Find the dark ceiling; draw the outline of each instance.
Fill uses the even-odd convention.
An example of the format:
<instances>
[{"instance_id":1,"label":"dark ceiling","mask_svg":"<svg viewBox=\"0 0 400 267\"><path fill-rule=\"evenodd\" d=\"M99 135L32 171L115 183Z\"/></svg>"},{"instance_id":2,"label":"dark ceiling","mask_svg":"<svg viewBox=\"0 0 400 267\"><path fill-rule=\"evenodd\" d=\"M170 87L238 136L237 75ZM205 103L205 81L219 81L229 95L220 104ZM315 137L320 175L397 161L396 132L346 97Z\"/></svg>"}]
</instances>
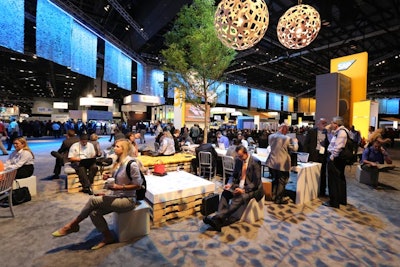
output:
<instances>
[{"instance_id":1,"label":"dark ceiling","mask_svg":"<svg viewBox=\"0 0 400 267\"><path fill-rule=\"evenodd\" d=\"M369 57L367 94L369 99L388 97L389 98L400 97L400 0L386 0L382 1L368 0L305 0L301 3L311 5L320 12L322 27L317 37L308 47L298 50L289 50L281 45L276 36L276 28L278 20L286 10L298 3L297 1L281 0L266 0L270 21L266 35L255 47L238 52L236 59L227 71L229 82L282 93L296 97L311 97L315 95L315 84L316 76L330 72L330 59L366 51ZM172 26L177 13L183 5L193 2L187 0L51 0L86 24L101 36L120 44L120 48L136 60L156 66L161 63L160 51L163 47L163 36ZM3 104L18 104L24 112L31 113L28 109L34 97L50 97L70 102L85 94L92 81L87 77L74 73L67 68L40 58L34 60L35 48L35 32L36 0L26 0L26 14L25 55L0 47L0 94ZM133 87L131 92L109 85L108 96L118 101L124 96L136 91L136 83L133 79ZM100 42L98 60L103 60Z\"/></svg>"}]
</instances>

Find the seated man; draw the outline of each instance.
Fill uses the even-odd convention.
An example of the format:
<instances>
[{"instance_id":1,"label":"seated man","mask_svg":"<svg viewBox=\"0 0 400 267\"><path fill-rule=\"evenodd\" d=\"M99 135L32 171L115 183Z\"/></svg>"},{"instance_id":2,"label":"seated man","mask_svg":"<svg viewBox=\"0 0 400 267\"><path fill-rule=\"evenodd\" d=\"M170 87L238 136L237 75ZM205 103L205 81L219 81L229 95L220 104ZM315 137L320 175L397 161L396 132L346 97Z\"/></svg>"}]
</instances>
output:
<instances>
[{"instance_id":1,"label":"seated man","mask_svg":"<svg viewBox=\"0 0 400 267\"><path fill-rule=\"evenodd\" d=\"M385 168L380 168L383 167L379 164L392 164L392 160L388 154L384 149L381 142L375 139L371 146L367 147L364 151L360 162L361 164L361 168L365 171L371 173L371 177L375 178L371 185L374 187L378 187L378 172L383 170L392 169L396 166L393 165L385 166Z\"/></svg>"},{"instance_id":2,"label":"seated man","mask_svg":"<svg viewBox=\"0 0 400 267\"><path fill-rule=\"evenodd\" d=\"M175 143L173 138L171 134L168 130L165 130L164 129L162 138L160 140L160 146L157 152L158 155L162 155L167 156L175 154Z\"/></svg>"},{"instance_id":3,"label":"seated man","mask_svg":"<svg viewBox=\"0 0 400 267\"><path fill-rule=\"evenodd\" d=\"M229 147L230 143L228 137L227 137L223 135L222 135L221 131L217 131L217 138L218 146L221 142L223 144L225 149L227 149Z\"/></svg>"},{"instance_id":4,"label":"seated man","mask_svg":"<svg viewBox=\"0 0 400 267\"><path fill-rule=\"evenodd\" d=\"M50 154L56 158L56 162L54 168L54 174L52 178L53 179L59 179L59 176L61 172L61 167L64 166L64 163L67 159L68 153L70 148L74 143L79 142L79 137L77 137L74 130L70 128L67 132L66 138L62 143L58 151L52 151Z\"/></svg>"},{"instance_id":5,"label":"seated man","mask_svg":"<svg viewBox=\"0 0 400 267\"><path fill-rule=\"evenodd\" d=\"M191 167L194 173L197 175L197 169L199 166L199 153L202 152L211 152L212 160L212 162L216 162L218 157L218 155L215 149L212 145L211 143L204 143L204 139L203 136L199 136L197 139L198 143L200 144L199 146L195 148L195 152L196 158L193 158L191 162Z\"/></svg>"},{"instance_id":6,"label":"seated man","mask_svg":"<svg viewBox=\"0 0 400 267\"><path fill-rule=\"evenodd\" d=\"M96 155L95 149L93 145L88 140L88 135L84 134L80 136L80 141L72 145L69 150L68 157L69 161L71 161L71 167L74 168L78 176L83 189L82 192L86 193L90 195L94 195L91 189L91 185L98 170L95 159ZM94 159L91 161L86 161L83 159Z\"/></svg>"},{"instance_id":7,"label":"seated man","mask_svg":"<svg viewBox=\"0 0 400 267\"><path fill-rule=\"evenodd\" d=\"M217 215L213 216L214 217L207 216L203 219L204 223L208 224L218 231L221 231L221 227L239 221L249 202L253 197L258 201L264 197L264 193L261 178L261 162L257 159L251 156L243 145L239 145L236 149L237 157L235 160L235 166L234 171L228 182L224 187L224 191L222 193L218 209Z\"/></svg>"}]
</instances>

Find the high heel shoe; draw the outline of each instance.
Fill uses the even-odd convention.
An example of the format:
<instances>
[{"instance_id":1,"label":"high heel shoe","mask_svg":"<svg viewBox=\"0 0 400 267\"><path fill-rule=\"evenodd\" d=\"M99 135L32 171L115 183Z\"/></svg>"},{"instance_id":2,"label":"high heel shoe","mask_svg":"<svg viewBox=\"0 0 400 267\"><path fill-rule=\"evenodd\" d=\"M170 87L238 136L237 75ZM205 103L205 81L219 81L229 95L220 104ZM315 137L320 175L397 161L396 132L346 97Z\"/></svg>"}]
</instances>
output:
<instances>
[{"instance_id":1,"label":"high heel shoe","mask_svg":"<svg viewBox=\"0 0 400 267\"><path fill-rule=\"evenodd\" d=\"M60 230L58 230L52 233L52 236L56 237L60 237L65 236L74 232L79 232L80 228L79 225L75 225L77 226L72 226L72 227L65 231L65 233L60 232Z\"/></svg>"}]
</instances>

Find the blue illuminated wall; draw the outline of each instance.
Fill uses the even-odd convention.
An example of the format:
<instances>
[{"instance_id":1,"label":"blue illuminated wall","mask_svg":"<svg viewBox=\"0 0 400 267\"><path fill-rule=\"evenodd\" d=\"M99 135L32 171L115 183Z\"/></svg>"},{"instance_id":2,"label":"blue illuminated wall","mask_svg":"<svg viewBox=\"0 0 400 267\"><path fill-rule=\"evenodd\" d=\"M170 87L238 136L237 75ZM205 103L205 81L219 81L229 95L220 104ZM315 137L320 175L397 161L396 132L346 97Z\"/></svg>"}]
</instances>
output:
<instances>
[{"instance_id":1,"label":"blue illuminated wall","mask_svg":"<svg viewBox=\"0 0 400 267\"><path fill-rule=\"evenodd\" d=\"M217 96L217 103L220 104L226 104L226 83L220 83L217 88L216 90Z\"/></svg>"},{"instance_id":2,"label":"blue illuminated wall","mask_svg":"<svg viewBox=\"0 0 400 267\"><path fill-rule=\"evenodd\" d=\"M238 85L233 84L229 84L229 89L228 104L240 106L247 107L248 103L248 89L249 88Z\"/></svg>"},{"instance_id":3,"label":"blue illuminated wall","mask_svg":"<svg viewBox=\"0 0 400 267\"><path fill-rule=\"evenodd\" d=\"M268 92L257 89L251 89L251 98L250 107L255 108L266 109L266 103L267 93Z\"/></svg>"},{"instance_id":4,"label":"blue illuminated wall","mask_svg":"<svg viewBox=\"0 0 400 267\"><path fill-rule=\"evenodd\" d=\"M282 98L280 94L273 93L269 93L269 109L274 110L280 111L281 109L281 98Z\"/></svg>"},{"instance_id":5,"label":"blue illuminated wall","mask_svg":"<svg viewBox=\"0 0 400 267\"><path fill-rule=\"evenodd\" d=\"M104 71L104 80L115 84L124 89L131 90L132 63L132 60L124 54L117 48L113 45L108 42L105 42L105 48ZM139 71L139 65L138 67L138 73Z\"/></svg>"},{"instance_id":6,"label":"blue illuminated wall","mask_svg":"<svg viewBox=\"0 0 400 267\"><path fill-rule=\"evenodd\" d=\"M24 51L24 0L0 0L0 17L1 15L0 24L0 45L13 50L23 53Z\"/></svg>"},{"instance_id":7,"label":"blue illuminated wall","mask_svg":"<svg viewBox=\"0 0 400 267\"><path fill-rule=\"evenodd\" d=\"M391 114L398 115L400 110L399 109L399 101L400 99L396 98L394 99L380 99L378 100L379 104L379 113L382 114Z\"/></svg>"},{"instance_id":8,"label":"blue illuminated wall","mask_svg":"<svg viewBox=\"0 0 400 267\"><path fill-rule=\"evenodd\" d=\"M36 54L41 57L71 68L72 70L89 77L96 78L97 43L97 36L85 28L77 22L68 14L47 0L37 0L36 28Z\"/></svg>"}]
</instances>

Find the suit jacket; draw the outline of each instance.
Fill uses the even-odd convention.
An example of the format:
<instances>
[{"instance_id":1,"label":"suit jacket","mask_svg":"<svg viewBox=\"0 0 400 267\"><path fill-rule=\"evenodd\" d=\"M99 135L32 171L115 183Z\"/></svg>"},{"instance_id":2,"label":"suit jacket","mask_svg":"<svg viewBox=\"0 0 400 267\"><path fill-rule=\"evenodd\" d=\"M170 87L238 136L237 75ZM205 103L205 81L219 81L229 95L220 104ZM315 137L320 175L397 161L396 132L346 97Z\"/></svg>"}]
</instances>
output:
<instances>
[{"instance_id":1,"label":"suit jacket","mask_svg":"<svg viewBox=\"0 0 400 267\"><path fill-rule=\"evenodd\" d=\"M271 151L269 156L266 162L266 166L272 169L282 171L290 171L291 165L290 151L298 151L298 144L293 144L289 136L285 135L278 131L276 133L269 135L269 144L271 147Z\"/></svg>"},{"instance_id":2,"label":"suit jacket","mask_svg":"<svg viewBox=\"0 0 400 267\"><path fill-rule=\"evenodd\" d=\"M212 161L213 163L217 161L218 155L214 147L209 143L204 143L206 144L201 144L199 147L195 148L196 158L199 159L199 153L200 151L207 152L211 152L212 157Z\"/></svg>"},{"instance_id":3,"label":"suit jacket","mask_svg":"<svg viewBox=\"0 0 400 267\"><path fill-rule=\"evenodd\" d=\"M264 195L264 192L261 179L261 161L249 155L250 158L248 164L246 172L246 178L244 186L245 192L243 196L244 200L248 200L255 197L258 202ZM242 175L242 171L243 161L236 157L235 161L234 170L232 175L229 179L228 183L232 184L233 188L239 187L240 180ZM246 204L247 206L247 201Z\"/></svg>"},{"instance_id":4,"label":"suit jacket","mask_svg":"<svg viewBox=\"0 0 400 267\"><path fill-rule=\"evenodd\" d=\"M68 154L69 150L72 145L73 144L80 141L79 137L78 136L74 136L74 137L67 138L62 142L61 146L58 150L58 153L62 154L64 158L64 163L68 162Z\"/></svg>"},{"instance_id":5,"label":"suit jacket","mask_svg":"<svg viewBox=\"0 0 400 267\"><path fill-rule=\"evenodd\" d=\"M309 153L309 161L318 162L319 162L319 151L316 150L318 138L318 128L313 128L308 131L305 139L303 147L305 152ZM324 152L325 158L327 153L327 148L329 144L328 137L326 131L324 133L325 137L321 144L321 146L325 147L325 154Z\"/></svg>"}]
</instances>

